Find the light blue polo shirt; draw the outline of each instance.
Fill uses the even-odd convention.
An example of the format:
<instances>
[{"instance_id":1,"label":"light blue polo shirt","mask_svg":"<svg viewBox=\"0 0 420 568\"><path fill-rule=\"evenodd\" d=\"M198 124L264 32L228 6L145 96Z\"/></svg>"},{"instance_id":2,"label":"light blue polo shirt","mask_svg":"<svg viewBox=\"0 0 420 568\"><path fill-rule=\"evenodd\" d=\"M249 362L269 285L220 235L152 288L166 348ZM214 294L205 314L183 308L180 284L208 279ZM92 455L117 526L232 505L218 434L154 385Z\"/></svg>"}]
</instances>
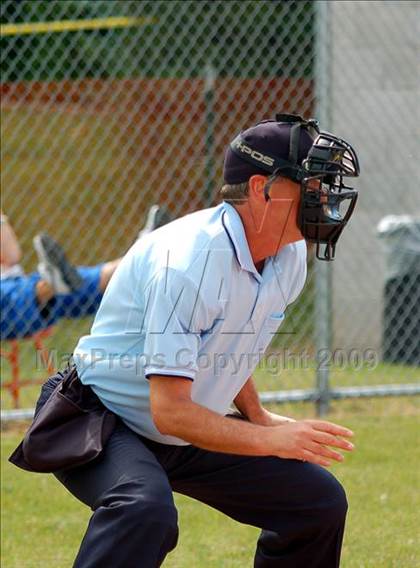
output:
<instances>
[{"instance_id":1,"label":"light blue polo shirt","mask_svg":"<svg viewBox=\"0 0 420 568\"><path fill-rule=\"evenodd\" d=\"M282 322L287 305L294 301L304 286L306 275L306 243L302 240L283 247L277 255L267 259L261 275L255 268L247 242L242 222L235 208L225 202L218 206L188 215L152 232L133 245L119 265L106 290L90 334L81 338L75 350L74 357L81 381L90 386L108 408L120 416L125 423L136 432L155 441L168 444L183 445L188 443L176 437L161 435L154 425L150 412L148 376L154 374L186 377L192 381L192 400L222 415L228 412L234 399L253 372L265 350Z\"/></svg>"}]
</instances>

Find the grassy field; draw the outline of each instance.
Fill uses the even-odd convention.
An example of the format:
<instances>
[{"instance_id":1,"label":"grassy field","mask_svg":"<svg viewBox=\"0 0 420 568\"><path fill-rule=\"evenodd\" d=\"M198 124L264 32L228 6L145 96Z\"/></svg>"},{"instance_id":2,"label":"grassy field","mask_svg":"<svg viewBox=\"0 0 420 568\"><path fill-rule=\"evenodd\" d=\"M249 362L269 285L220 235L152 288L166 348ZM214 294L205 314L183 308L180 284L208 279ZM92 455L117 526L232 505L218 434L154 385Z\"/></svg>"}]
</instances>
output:
<instances>
[{"instance_id":1,"label":"grassy field","mask_svg":"<svg viewBox=\"0 0 420 568\"><path fill-rule=\"evenodd\" d=\"M418 490L419 436L419 397L401 397L392 399L358 399L333 402L329 417L352 428L356 433L356 451L342 464L332 468L347 489L350 506L342 563L343 568L414 568L420 565L420 557L416 555L420 502ZM14 425L2 431L2 568L66 568L71 566L90 515L89 510L78 502L51 476L25 473L10 465L6 459L22 436L24 425ZM214 510L181 496L175 496L180 518L180 538L178 546L164 564L169 568L244 568L252 565L253 553L258 531L254 528L237 524ZM367 366L359 369L332 367L332 384L338 386L415 382L419 377L419 368L379 364L372 369ZM262 365L255 375L260 390L278 390L298 388L313 388L315 375L312 363L307 368L295 367L292 360L276 369ZM25 341L22 345L22 371L24 377L33 379L34 384L22 389L21 407L33 407L39 391L39 384L47 375L46 371L37 365L33 347ZM57 362L72 349L78 336L89 331L90 319L70 326L67 321L59 324L48 344L57 351ZM297 417L314 416L313 404L288 404L276 408L280 413ZM2 360L1 373L2 382L10 378L10 368ZM12 402L9 393L2 393L2 408L10 408Z\"/></svg>"},{"instance_id":2,"label":"grassy field","mask_svg":"<svg viewBox=\"0 0 420 568\"><path fill-rule=\"evenodd\" d=\"M420 565L420 558L416 555L420 502L418 490L419 436L419 397L401 397L392 399L353 400L337 401L332 404L329 418L350 426L356 433L357 450L342 464L332 468L347 489L350 506L342 563L343 568L414 568ZM25 425L14 425L2 431L2 568L65 568L71 566L90 515L89 509L78 503L52 476L25 473L7 463L7 457L20 440ZM255 528L240 525L203 505L181 496L176 496L180 517L180 539L178 547L168 558L165 564L169 568L252 567L253 552L258 532ZM418 380L419 368L380 364L371 370L366 366L360 370L332 367L332 384L340 386L410 382ZM256 373L259 390L280 390L294 388L310 388L314 386L314 368L297 368L290 362L276 370L263 365ZM24 378L33 378L34 384L22 390L21 407L33 407L39 391L39 382L46 377L45 369L37 368L33 346L25 343L22 347L22 369ZM88 332L90 321L86 320L69 329L67 322L61 323L48 343L57 350L58 359L72 348L78 335ZM297 417L314 416L313 404L287 404L276 408L280 413ZM12 403L9 393L2 393L2 408L10 408ZM2 361L2 382L10 377L10 368Z\"/></svg>"},{"instance_id":3,"label":"grassy field","mask_svg":"<svg viewBox=\"0 0 420 568\"><path fill-rule=\"evenodd\" d=\"M414 568L420 565L420 558L416 555L420 502L418 490L419 436L419 422L416 402L412 399L357 401L344 401L334 405L330 417L351 427L356 433L356 451L342 464L334 466L333 470L346 487L350 505L342 562L343 568ZM51 476L26 473L7 463L7 457L22 435L23 427L16 425L2 432L2 568L65 568L71 566L89 517L89 510L78 502ZM258 531L251 527L239 525L206 506L178 495L176 499L180 517L180 540L177 548L168 558L165 564L168 568L186 568L241 567L252 566L253 551ZM290 405L277 410L297 416L309 416L313 411L306 405Z\"/></svg>"}]
</instances>

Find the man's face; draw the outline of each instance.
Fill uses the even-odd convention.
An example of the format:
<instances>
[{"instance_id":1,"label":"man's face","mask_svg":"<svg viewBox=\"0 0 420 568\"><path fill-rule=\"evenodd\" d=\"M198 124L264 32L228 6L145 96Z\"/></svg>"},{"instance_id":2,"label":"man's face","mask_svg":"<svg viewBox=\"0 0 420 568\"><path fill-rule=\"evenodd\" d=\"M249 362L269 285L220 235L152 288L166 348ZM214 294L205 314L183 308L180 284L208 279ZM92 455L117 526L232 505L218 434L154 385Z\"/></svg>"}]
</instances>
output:
<instances>
[{"instance_id":1,"label":"man's face","mask_svg":"<svg viewBox=\"0 0 420 568\"><path fill-rule=\"evenodd\" d=\"M304 239L298 224L298 215L300 202L301 188L300 184L285 178L279 177L270 181L267 176L255 175L248 180L249 190L247 199L238 201L236 207L242 219L247 239L250 246L254 261L258 262L270 256L276 255L283 246ZM265 199L268 190L269 200Z\"/></svg>"},{"instance_id":2,"label":"man's face","mask_svg":"<svg viewBox=\"0 0 420 568\"><path fill-rule=\"evenodd\" d=\"M300 229L298 226L298 215L301 193L300 184L285 178L278 177L270 186L269 192L270 200L266 202L266 218L264 223L266 231L272 236L273 240L277 242L279 247L302 239L303 237Z\"/></svg>"}]
</instances>

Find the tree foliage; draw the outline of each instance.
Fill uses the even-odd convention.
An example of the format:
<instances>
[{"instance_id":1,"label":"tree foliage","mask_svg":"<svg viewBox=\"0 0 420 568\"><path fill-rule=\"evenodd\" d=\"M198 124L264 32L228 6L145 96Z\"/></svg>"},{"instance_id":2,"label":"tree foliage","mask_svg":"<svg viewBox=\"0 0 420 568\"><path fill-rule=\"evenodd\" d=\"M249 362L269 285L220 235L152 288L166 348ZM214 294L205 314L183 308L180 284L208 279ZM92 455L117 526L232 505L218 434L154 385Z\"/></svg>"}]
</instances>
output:
<instances>
[{"instance_id":1,"label":"tree foliage","mask_svg":"<svg viewBox=\"0 0 420 568\"><path fill-rule=\"evenodd\" d=\"M312 76L314 3L309 1L273 1L269 0L233 1L166 1L88 0L45 1L25 0L20 2L5 0L1 6L1 24L91 19L123 16L152 19L152 23L146 23L133 27L6 36L1 39L2 56L1 65L3 81L72 79L87 77L131 77L142 76L165 77L192 77L202 75L206 64L211 63L219 75L239 77L272 76Z\"/></svg>"}]
</instances>

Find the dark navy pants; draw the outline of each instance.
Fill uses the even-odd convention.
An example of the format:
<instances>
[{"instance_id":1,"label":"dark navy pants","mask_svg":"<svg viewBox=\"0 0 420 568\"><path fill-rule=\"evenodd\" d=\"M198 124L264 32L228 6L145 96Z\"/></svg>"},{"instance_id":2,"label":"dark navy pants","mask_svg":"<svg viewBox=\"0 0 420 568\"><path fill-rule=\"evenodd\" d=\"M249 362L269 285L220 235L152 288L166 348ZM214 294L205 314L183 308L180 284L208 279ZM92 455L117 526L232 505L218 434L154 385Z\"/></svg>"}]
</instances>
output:
<instances>
[{"instance_id":1,"label":"dark navy pants","mask_svg":"<svg viewBox=\"0 0 420 568\"><path fill-rule=\"evenodd\" d=\"M257 543L254 568L331 568L338 567L347 506L344 490L335 478L324 468L308 463L271 457L249 457L206 451L193 446L169 446L146 440L136 434L120 422L101 455L91 463L55 475L69 491L92 509L93 513L74 565L77 568L153 568L160 566L168 552L176 546L178 536L177 513L173 499L173 491L187 495L211 506L242 523L260 527L262 531Z\"/></svg>"}]
</instances>

